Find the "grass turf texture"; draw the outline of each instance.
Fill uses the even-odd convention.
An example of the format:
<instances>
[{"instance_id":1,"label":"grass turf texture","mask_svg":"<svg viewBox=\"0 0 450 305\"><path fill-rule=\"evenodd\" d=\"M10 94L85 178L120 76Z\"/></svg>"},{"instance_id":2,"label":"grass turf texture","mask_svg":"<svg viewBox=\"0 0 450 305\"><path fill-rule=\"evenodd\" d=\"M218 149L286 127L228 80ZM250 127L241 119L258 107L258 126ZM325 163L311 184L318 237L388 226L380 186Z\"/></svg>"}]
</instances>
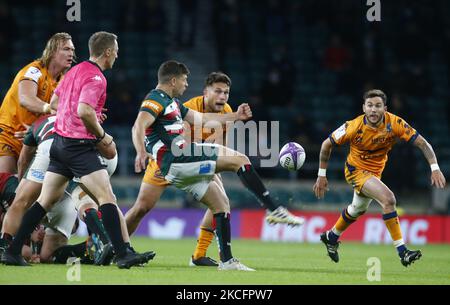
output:
<instances>
[{"instance_id":1,"label":"grass turf texture","mask_svg":"<svg viewBox=\"0 0 450 305\"><path fill-rule=\"evenodd\" d=\"M66 280L67 265L34 265L30 267L15 267L0 265L0 284L165 284L276 284L296 285L301 284L441 284L450 285L450 245L431 245L411 247L413 249L421 249L423 253L421 260L406 268L402 266L393 246L373 245L346 242L342 244L339 252L341 260L336 264L327 257L325 247L321 244L281 243L263 242L251 240L233 240L233 254L249 267L255 268L257 272L218 271L213 267L189 267L188 262L195 246L195 239L171 240L154 240L146 238L133 238L132 242L137 251L154 250L157 254L154 260L144 267L135 267L128 270L120 270L115 265L104 267L81 265L81 282L70 282ZM368 257L377 257L381 263L381 282L371 282L367 281L367 272L372 265L367 266ZM214 241L207 254L217 259L217 247ZM75 239L70 242L75 243L79 239Z\"/></svg>"}]
</instances>

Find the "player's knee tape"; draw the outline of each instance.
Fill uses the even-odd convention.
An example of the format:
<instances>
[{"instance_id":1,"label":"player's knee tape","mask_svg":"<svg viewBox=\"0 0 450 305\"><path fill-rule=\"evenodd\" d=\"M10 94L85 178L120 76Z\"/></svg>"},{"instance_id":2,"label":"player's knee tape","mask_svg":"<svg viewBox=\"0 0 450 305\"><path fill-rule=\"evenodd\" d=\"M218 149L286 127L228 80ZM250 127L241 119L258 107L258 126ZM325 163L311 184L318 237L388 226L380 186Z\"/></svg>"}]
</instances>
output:
<instances>
[{"instance_id":1,"label":"player's knee tape","mask_svg":"<svg viewBox=\"0 0 450 305\"><path fill-rule=\"evenodd\" d=\"M372 200L373 199L364 196L358 195L355 191L354 193L353 200L351 204L348 206L347 211L351 216L356 217L363 215L367 210Z\"/></svg>"},{"instance_id":2,"label":"player's knee tape","mask_svg":"<svg viewBox=\"0 0 450 305\"><path fill-rule=\"evenodd\" d=\"M117 152L116 155L115 154L114 158L110 159L103 158L107 166L106 170L107 170L109 176L111 177L114 173L117 167L118 159Z\"/></svg>"},{"instance_id":3,"label":"player's knee tape","mask_svg":"<svg viewBox=\"0 0 450 305\"><path fill-rule=\"evenodd\" d=\"M83 205L88 204L92 204L94 201L84 192L80 186L77 186L72 192L71 194L72 200L77 210L79 211Z\"/></svg>"}]
</instances>

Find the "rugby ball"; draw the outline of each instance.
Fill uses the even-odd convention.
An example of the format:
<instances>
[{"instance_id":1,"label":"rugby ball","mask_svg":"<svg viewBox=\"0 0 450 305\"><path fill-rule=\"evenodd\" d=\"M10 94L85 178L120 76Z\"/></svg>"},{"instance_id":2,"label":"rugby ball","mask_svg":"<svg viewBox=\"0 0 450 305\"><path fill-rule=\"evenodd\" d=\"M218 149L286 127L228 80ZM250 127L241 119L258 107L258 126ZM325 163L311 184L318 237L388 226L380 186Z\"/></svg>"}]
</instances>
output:
<instances>
[{"instance_id":1,"label":"rugby ball","mask_svg":"<svg viewBox=\"0 0 450 305\"><path fill-rule=\"evenodd\" d=\"M282 167L288 170L292 171L299 170L303 165L305 161L306 157L305 151L303 147L299 144L294 142L289 142L282 147L279 154L279 162Z\"/></svg>"}]
</instances>

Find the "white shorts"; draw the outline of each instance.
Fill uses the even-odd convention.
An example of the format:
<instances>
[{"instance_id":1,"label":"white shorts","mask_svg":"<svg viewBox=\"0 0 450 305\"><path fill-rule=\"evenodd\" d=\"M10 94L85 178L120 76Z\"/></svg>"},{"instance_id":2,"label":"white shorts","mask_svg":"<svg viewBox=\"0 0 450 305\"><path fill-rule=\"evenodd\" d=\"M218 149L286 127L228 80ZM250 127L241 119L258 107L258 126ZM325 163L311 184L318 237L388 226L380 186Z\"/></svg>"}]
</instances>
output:
<instances>
[{"instance_id":1,"label":"white shorts","mask_svg":"<svg viewBox=\"0 0 450 305\"><path fill-rule=\"evenodd\" d=\"M216 161L212 160L184 163L172 163L166 176L165 179L180 189L190 193L198 201L200 201L208 190L209 184L215 175Z\"/></svg>"},{"instance_id":2,"label":"white shorts","mask_svg":"<svg viewBox=\"0 0 450 305\"><path fill-rule=\"evenodd\" d=\"M48 168L50 160L49 157L49 151L53 141L53 139L50 139L43 142L39 145L35 155L24 177L26 179L38 183L42 184L44 179L45 174Z\"/></svg>"},{"instance_id":3,"label":"white shorts","mask_svg":"<svg viewBox=\"0 0 450 305\"><path fill-rule=\"evenodd\" d=\"M69 239L72 233L72 230L78 216L78 214L73 203L72 199L66 194L64 194L63 198L55 204L55 205L46 215L46 216L42 222L46 228L46 232L51 234L53 230L59 232Z\"/></svg>"}]
</instances>

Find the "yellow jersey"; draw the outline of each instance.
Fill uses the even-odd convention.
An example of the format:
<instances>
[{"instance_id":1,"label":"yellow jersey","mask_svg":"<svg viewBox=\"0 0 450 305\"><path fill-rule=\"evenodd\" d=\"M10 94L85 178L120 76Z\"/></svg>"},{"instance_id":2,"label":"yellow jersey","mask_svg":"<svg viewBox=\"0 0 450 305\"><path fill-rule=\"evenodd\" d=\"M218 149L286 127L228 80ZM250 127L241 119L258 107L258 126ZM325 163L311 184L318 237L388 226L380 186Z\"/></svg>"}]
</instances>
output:
<instances>
[{"instance_id":1,"label":"yellow jersey","mask_svg":"<svg viewBox=\"0 0 450 305\"><path fill-rule=\"evenodd\" d=\"M416 139L418 135L417 131L401 118L387 111L382 122L377 128L372 127L367 124L365 115L362 115L350 121L348 121L333 132L329 137L332 143L336 145L342 145L346 143L350 143L350 151L347 157L347 167L351 170L354 168L368 171L380 176L388 159L388 153L392 147L398 140L402 140L412 142Z\"/></svg>"},{"instance_id":2,"label":"yellow jersey","mask_svg":"<svg viewBox=\"0 0 450 305\"><path fill-rule=\"evenodd\" d=\"M216 140L214 136L215 129L213 125L208 129L208 124L205 126L191 126L191 140L194 142L212 142ZM184 106L188 108L202 113L206 113L205 109L206 105L203 96L198 96L191 99L184 103ZM228 103L225 103L224 107L220 114L233 113L232 109ZM225 133L225 128L223 128L223 133L219 136L223 137ZM195 138L196 134L201 135L201 138Z\"/></svg>"},{"instance_id":3,"label":"yellow jersey","mask_svg":"<svg viewBox=\"0 0 450 305\"><path fill-rule=\"evenodd\" d=\"M43 101L49 103L53 93L59 81L53 79L46 67L43 67L39 61L33 61L18 72L0 107L0 128L10 133L25 130L23 124L30 125L41 115L39 114L33 113L20 105L18 88L19 86L19 82L23 80L31 80L38 84L37 93L37 97Z\"/></svg>"}]
</instances>

